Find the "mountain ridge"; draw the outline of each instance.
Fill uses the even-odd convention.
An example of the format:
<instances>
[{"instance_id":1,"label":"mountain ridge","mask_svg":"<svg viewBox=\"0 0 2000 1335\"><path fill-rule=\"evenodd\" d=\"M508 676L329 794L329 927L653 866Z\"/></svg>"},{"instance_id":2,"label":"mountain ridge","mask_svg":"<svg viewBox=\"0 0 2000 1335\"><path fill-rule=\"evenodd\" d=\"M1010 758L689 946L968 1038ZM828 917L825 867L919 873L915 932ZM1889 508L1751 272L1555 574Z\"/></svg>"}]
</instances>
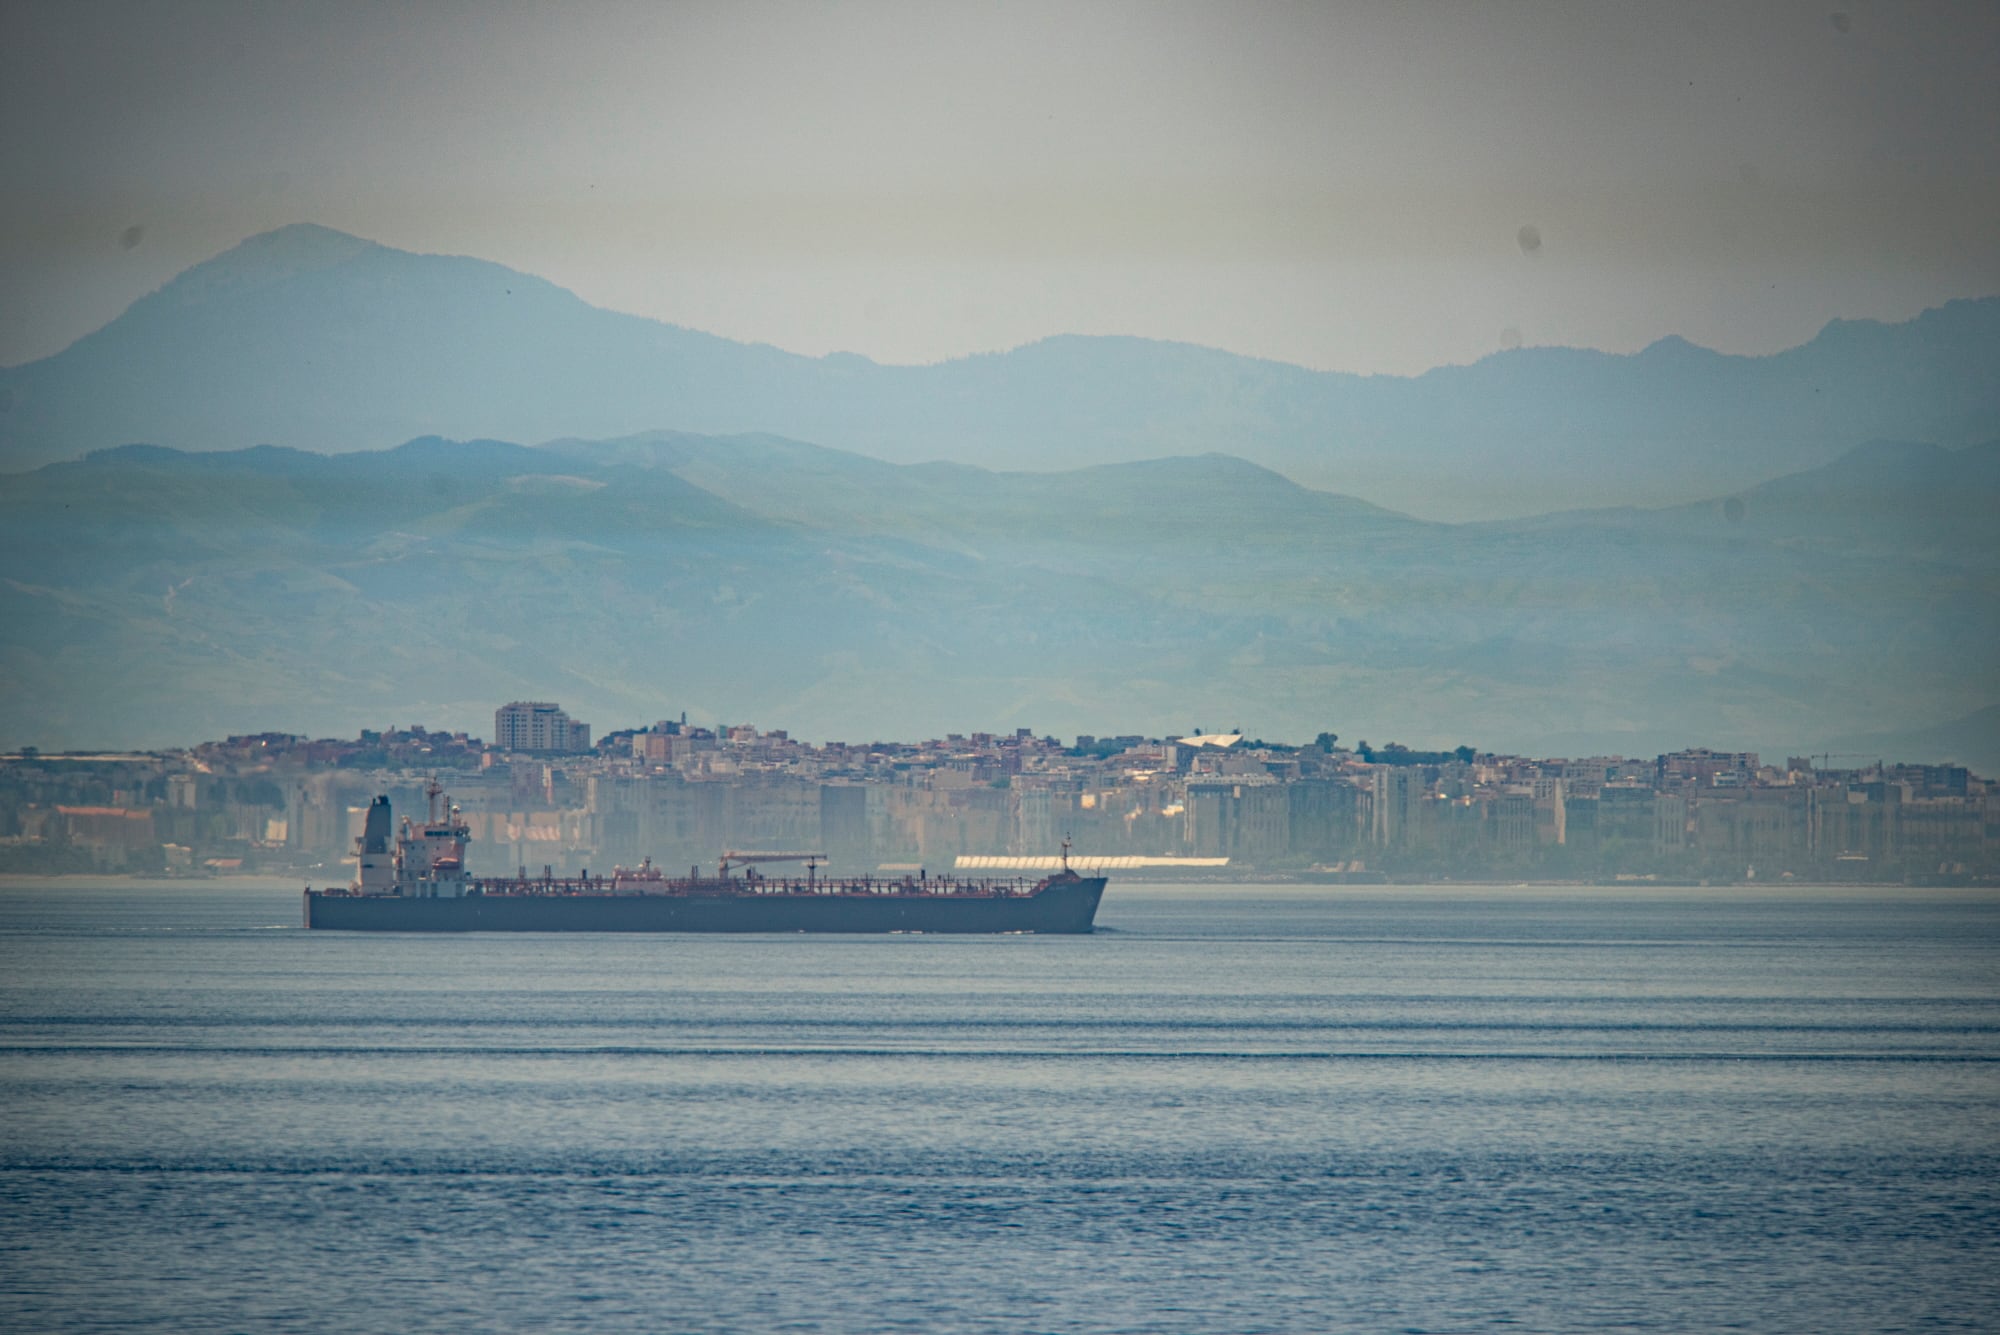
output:
<instances>
[{"instance_id":1,"label":"mountain ridge","mask_svg":"<svg viewBox=\"0 0 2000 1335\"><path fill-rule=\"evenodd\" d=\"M704 335L740 347L770 348L805 361L859 363L881 369L918 369L1004 357L1043 346L1069 343L1134 344L1157 348L1179 348L1316 375L1330 375L1359 380L1412 380L1440 372L1544 352L1573 353L1608 359L1631 359L1664 352L1691 351L1724 360L1753 362L1786 356L1832 335L1898 328L1964 308L2000 300L2000 293L1949 299L1900 321L1851 316L1829 318L1810 336L1786 347L1758 353L1729 353L1670 332L1631 352L1552 344L1496 350L1466 362L1443 362L1416 372L1358 372L1335 367L1312 367L1277 357L1244 353L1191 341L1125 333L1109 334L1047 333L1007 347L978 351L925 362L884 362L855 351L841 349L817 356L789 351L766 341ZM184 287L190 279L239 278L253 263L278 257L287 262L277 265L257 264L282 276L299 271L332 268L351 259L375 253L463 263L566 294L589 309L686 332L702 332L675 322L594 305L559 284L491 260L455 252L406 251L318 223L301 220L256 233L217 255L189 267L134 303ZM51 359L91 336L87 333L53 354L0 368L12 370Z\"/></svg>"},{"instance_id":2,"label":"mountain ridge","mask_svg":"<svg viewBox=\"0 0 2000 1335\"><path fill-rule=\"evenodd\" d=\"M158 746L265 728L342 734L392 718L480 730L497 700L554 696L582 717L624 723L688 709L698 718L752 718L811 737L927 734L975 727L1157 732L1221 710L1270 737L1333 731L1530 750L1549 737L1640 756L1695 743L1796 754L1835 731L1924 741L1944 756L1938 719L1983 717L1993 686L1977 665L2000 657L2000 557L1990 525L1939 544L1935 513L2000 505L1999 444L1935 453L1908 495L1884 494L1874 474L1911 447L1864 448L1776 490L1848 496L1798 524L1762 521L1758 496L1733 520L1720 496L1676 511L1545 516L1541 524L1436 524L1318 491L1227 457L1159 460L1041 475L887 463L802 442L684 437L539 446L428 438L378 452L321 455L270 447L215 453L130 446L8 477L0 512L0 742Z\"/></svg>"},{"instance_id":3,"label":"mountain ridge","mask_svg":"<svg viewBox=\"0 0 2000 1335\"><path fill-rule=\"evenodd\" d=\"M1664 338L1633 354L1527 347L1409 377L1353 375L1134 336L1053 335L1015 348L920 366L886 365L847 353L814 358L592 306L559 286L478 258L416 255L308 223L257 236L186 272L57 355L0 371L0 466L12 471L138 439L201 449L271 443L324 451L382 448L421 434L536 441L615 438L663 428L713 436L764 432L841 447L894 463L940 460L1029 469L1223 451L1315 486L1432 519L1506 518L1590 505L1688 502L1810 467L1867 438L1902 436L1958 445L1986 437L2000 417L2000 297L1956 300L1902 322L1836 321L1793 350L1747 358Z\"/></svg>"}]
</instances>

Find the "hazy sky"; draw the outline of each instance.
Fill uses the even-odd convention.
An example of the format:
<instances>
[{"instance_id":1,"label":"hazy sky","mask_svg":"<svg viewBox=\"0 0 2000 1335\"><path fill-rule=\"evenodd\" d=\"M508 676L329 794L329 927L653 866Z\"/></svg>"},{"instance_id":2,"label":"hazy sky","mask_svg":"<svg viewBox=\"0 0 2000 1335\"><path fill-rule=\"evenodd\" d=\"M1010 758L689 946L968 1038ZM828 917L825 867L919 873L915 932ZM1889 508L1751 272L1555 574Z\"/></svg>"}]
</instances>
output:
<instances>
[{"instance_id":1,"label":"hazy sky","mask_svg":"<svg viewBox=\"0 0 2000 1335\"><path fill-rule=\"evenodd\" d=\"M809 353L846 349L893 361L929 361L1063 332L1132 333L1199 342L1324 368L1399 372L1472 359L1515 340L1633 350L1668 332L1737 352L1799 343L1831 317L1905 318L1945 299L2000 291L2000 4L1788 4L853 4L21 4L0 8L0 365L53 353L187 266L276 224L312 220L408 249L478 255L547 277L597 304Z\"/></svg>"}]
</instances>

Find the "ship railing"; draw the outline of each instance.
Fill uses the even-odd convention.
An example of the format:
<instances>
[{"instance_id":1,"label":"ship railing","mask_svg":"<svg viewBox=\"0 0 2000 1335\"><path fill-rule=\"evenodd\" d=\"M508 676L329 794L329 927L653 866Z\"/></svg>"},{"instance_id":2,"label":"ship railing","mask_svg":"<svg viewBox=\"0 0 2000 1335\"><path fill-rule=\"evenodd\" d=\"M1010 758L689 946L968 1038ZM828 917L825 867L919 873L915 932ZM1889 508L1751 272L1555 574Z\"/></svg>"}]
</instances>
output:
<instances>
[{"instance_id":1,"label":"ship railing","mask_svg":"<svg viewBox=\"0 0 2000 1335\"><path fill-rule=\"evenodd\" d=\"M721 879L602 877L520 879L508 877L471 879L467 887L479 893L514 896L645 895L675 896L727 894L737 896L852 896L856 895L991 898L1031 897L1043 883L1039 880L941 877L870 877L806 878L732 877Z\"/></svg>"}]
</instances>

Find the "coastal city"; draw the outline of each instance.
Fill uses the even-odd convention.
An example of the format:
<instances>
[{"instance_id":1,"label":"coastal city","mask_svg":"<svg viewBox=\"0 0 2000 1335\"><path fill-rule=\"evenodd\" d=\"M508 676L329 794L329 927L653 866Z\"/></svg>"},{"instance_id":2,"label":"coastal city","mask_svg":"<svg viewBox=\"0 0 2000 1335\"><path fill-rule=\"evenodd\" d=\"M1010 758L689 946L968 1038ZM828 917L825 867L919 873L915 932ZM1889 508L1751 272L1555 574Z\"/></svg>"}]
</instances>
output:
<instances>
[{"instance_id":1,"label":"coastal city","mask_svg":"<svg viewBox=\"0 0 2000 1335\"><path fill-rule=\"evenodd\" d=\"M491 740L410 725L328 740L278 733L240 735L174 752L0 755L0 872L162 876L297 875L322 884L346 883L369 803L386 794L398 812L420 814L435 780L470 831L469 871L485 876L571 875L643 865L693 869L736 849L814 850L837 873L1046 870L1067 847L1078 864L1137 878L1333 882L1512 880L1958 884L2000 882L2000 784L1959 767L1836 754L1784 757L1696 748L1648 757L1536 758L1459 748L1432 752L1325 732L1298 744L1198 729L1159 737L969 733L925 740L809 743L749 723L703 727L675 718L598 735L555 702L516 701L497 708Z\"/></svg>"}]
</instances>

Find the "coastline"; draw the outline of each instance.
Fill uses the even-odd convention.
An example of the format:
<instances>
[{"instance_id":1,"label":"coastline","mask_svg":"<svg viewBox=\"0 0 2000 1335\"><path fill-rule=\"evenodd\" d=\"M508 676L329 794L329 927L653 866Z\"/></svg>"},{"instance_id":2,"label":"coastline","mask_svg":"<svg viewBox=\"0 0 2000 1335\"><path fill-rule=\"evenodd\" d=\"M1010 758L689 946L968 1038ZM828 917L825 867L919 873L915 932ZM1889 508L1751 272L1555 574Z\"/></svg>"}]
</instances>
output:
<instances>
[{"instance_id":1,"label":"coastline","mask_svg":"<svg viewBox=\"0 0 2000 1335\"><path fill-rule=\"evenodd\" d=\"M1863 890L2000 890L2000 878L1959 877L1912 880L1812 880L1799 877L1737 880L1676 878L1601 880L1569 878L1394 878L1340 881L1283 873L1235 876L1152 876L1114 879L1111 885L1144 886L1150 889L1274 889L1339 892L1418 890L1455 890L1480 891L1520 889L1594 891ZM206 876L168 876L144 873L66 873L44 874L0 872L0 890L29 886L96 886L126 888L251 890L296 892L308 886L320 890L334 883L289 873L235 873Z\"/></svg>"}]
</instances>

